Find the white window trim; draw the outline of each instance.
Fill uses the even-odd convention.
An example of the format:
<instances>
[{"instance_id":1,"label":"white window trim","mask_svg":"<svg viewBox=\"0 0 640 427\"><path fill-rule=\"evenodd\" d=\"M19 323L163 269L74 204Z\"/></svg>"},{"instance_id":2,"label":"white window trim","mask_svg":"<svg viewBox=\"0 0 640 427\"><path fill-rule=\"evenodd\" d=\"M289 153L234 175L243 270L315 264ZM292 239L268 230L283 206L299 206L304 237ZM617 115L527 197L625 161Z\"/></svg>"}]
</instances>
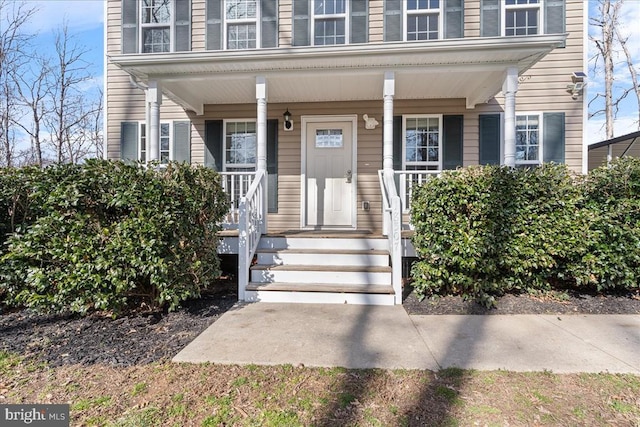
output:
<instances>
[{"instance_id":1,"label":"white window trim","mask_svg":"<svg viewBox=\"0 0 640 427\"><path fill-rule=\"evenodd\" d=\"M226 7L227 1L223 0L223 20L224 24L223 37L223 50L236 51L244 49L232 49L228 47L228 29L229 25L240 24L249 24L254 23L256 26L256 50L262 46L261 41L261 32L262 34L261 26L262 18L261 1L257 0L256 3L256 18L234 19L228 19L226 16Z\"/></svg>"},{"instance_id":2,"label":"white window trim","mask_svg":"<svg viewBox=\"0 0 640 427\"><path fill-rule=\"evenodd\" d=\"M345 12L342 14L336 14L316 15L315 11L314 0L311 1L310 26L310 41L312 46L315 46L315 25L316 19L339 19L344 18L345 22L345 44L323 45L319 46L333 46L350 45L350 7L351 1L345 0Z\"/></svg>"},{"instance_id":3,"label":"white window trim","mask_svg":"<svg viewBox=\"0 0 640 427\"><path fill-rule=\"evenodd\" d=\"M256 155L256 164L227 164L227 150L226 146L227 130L227 125L230 123L245 123L250 122L256 124L256 135L257 133L257 119L253 118L241 118L235 119L223 119L223 130L222 165L223 171L227 171L227 166L234 168L249 168L253 167L254 171L258 170L257 169L257 152ZM256 142L256 151L257 149L257 140Z\"/></svg>"},{"instance_id":4,"label":"white window trim","mask_svg":"<svg viewBox=\"0 0 640 427\"><path fill-rule=\"evenodd\" d=\"M407 36L408 28L408 16L430 14L437 9L417 10L408 10L407 1L403 0L402 2L403 6L403 22L402 26L403 30L403 41L422 41L420 40L408 40ZM438 40L444 39L444 25L443 0L440 0L439 4L438 13ZM421 40L424 41L431 41L429 40Z\"/></svg>"},{"instance_id":5,"label":"white window trim","mask_svg":"<svg viewBox=\"0 0 640 427\"><path fill-rule=\"evenodd\" d=\"M501 15L500 19L501 25L501 36L506 38L506 14L507 10L518 10L516 9L524 10L538 8L538 30L537 34L540 35L545 34L544 28L544 4L545 0L539 0L539 4L506 5L505 0L500 0L501 8ZM510 37L516 37L514 36L507 36Z\"/></svg>"},{"instance_id":6,"label":"white window trim","mask_svg":"<svg viewBox=\"0 0 640 427\"><path fill-rule=\"evenodd\" d=\"M515 161L515 166L524 166L528 165L537 166L542 165L544 157L543 149L544 143L543 139L544 135L543 123L544 119L543 112L539 111L526 111L522 112L516 112L515 117L517 122L518 116L534 116L534 115L538 117L538 161L527 160L523 161L518 161L516 157Z\"/></svg>"},{"instance_id":7,"label":"white window trim","mask_svg":"<svg viewBox=\"0 0 640 427\"><path fill-rule=\"evenodd\" d=\"M145 121L139 121L138 124L138 155L137 157L140 161L142 157L142 152L145 151L145 162L149 161L148 160L149 150L147 150L146 143L149 137L149 133ZM169 125L169 161L174 161L174 143L173 130L174 126L172 121L160 121L160 127L164 124ZM143 151L142 136L142 131L143 127L145 130L145 148ZM158 146L158 155L161 156L161 146ZM161 130L159 129L160 138L161 136ZM161 161L160 157L157 161Z\"/></svg>"},{"instance_id":8,"label":"white window trim","mask_svg":"<svg viewBox=\"0 0 640 427\"><path fill-rule=\"evenodd\" d=\"M152 28L164 28L168 26L170 31L170 35L169 52L175 52L175 0L170 0L170 22L166 23L156 23L150 24L142 22L143 10L143 1L138 0L138 8L139 24L138 33L139 43L139 52L147 54L154 53L152 52L144 52L144 30ZM156 53L162 53L160 52L154 52Z\"/></svg>"},{"instance_id":9,"label":"white window trim","mask_svg":"<svg viewBox=\"0 0 640 427\"><path fill-rule=\"evenodd\" d=\"M438 145L438 158L437 165L438 171L442 171L443 167L443 159L442 155L443 143L442 137L443 127L443 114L420 114L416 115L402 115L402 170L405 171L407 166L427 165L434 167L436 162L413 162L407 163L406 158L406 143L407 119L434 118L438 119L439 136Z\"/></svg>"}]
</instances>

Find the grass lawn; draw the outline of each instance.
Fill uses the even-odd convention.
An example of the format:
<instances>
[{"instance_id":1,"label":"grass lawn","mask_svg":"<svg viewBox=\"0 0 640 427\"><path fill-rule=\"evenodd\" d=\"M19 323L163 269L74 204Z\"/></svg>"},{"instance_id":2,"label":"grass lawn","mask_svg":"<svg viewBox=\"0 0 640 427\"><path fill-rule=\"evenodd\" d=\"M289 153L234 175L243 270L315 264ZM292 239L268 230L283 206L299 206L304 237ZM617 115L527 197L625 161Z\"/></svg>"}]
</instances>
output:
<instances>
[{"instance_id":1,"label":"grass lawn","mask_svg":"<svg viewBox=\"0 0 640 427\"><path fill-rule=\"evenodd\" d=\"M351 425L356 426L529 426L533 425L568 426L640 426L640 377L632 375L592 374L559 375L548 372L533 373L487 372L448 369L437 372L400 370L396 371L331 369L284 366L250 366L174 364L167 362L123 368L102 365L51 367L22 359L16 355L0 352L0 403L69 403L71 407L72 425L125 426L295 426L299 425L338 426Z\"/></svg>"}]
</instances>

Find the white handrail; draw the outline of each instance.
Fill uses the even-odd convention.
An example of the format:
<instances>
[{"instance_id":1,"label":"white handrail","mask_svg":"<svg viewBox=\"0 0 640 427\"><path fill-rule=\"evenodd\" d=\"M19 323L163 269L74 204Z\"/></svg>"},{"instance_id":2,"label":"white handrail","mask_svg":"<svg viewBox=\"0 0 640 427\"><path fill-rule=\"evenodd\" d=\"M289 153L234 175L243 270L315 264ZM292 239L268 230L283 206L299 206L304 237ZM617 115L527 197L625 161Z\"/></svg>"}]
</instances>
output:
<instances>
[{"instance_id":1,"label":"white handrail","mask_svg":"<svg viewBox=\"0 0 640 427\"><path fill-rule=\"evenodd\" d=\"M238 233L238 297L240 301L245 301L245 291L249 281L249 271L253 257L256 251L261 235L266 232L266 218L267 212L266 191L267 173L263 170L259 170L256 174L254 180L244 196L240 200L238 210L239 210Z\"/></svg>"},{"instance_id":2,"label":"white handrail","mask_svg":"<svg viewBox=\"0 0 640 427\"><path fill-rule=\"evenodd\" d=\"M401 224L402 220L401 201L399 196L398 196L393 173L384 173L384 171L379 171L379 180L381 188L383 203L383 233L388 237L388 249L390 254L392 271L392 284L395 295L395 304L402 304L402 266L401 243Z\"/></svg>"}]
</instances>

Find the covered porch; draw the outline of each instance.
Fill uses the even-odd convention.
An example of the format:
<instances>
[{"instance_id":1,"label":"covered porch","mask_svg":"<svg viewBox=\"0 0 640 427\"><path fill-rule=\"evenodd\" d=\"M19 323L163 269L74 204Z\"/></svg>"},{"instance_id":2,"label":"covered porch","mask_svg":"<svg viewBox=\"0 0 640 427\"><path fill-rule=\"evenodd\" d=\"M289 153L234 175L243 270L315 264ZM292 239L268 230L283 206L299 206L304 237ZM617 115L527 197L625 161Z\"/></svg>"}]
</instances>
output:
<instances>
[{"instance_id":1,"label":"covered porch","mask_svg":"<svg viewBox=\"0 0 640 427\"><path fill-rule=\"evenodd\" d=\"M410 43L393 43L305 48L272 49L238 52L188 52L152 55L120 55L110 60L131 75L132 80L146 89L148 160L158 158L160 112L163 95L189 111L193 123L206 120L211 105L254 105L256 129L256 156L255 171L220 171L223 185L231 203L231 209L225 221L230 251L235 252L235 238L239 260L240 299L245 299L251 280L250 267L263 235L274 229L268 222L276 220L279 214L269 214L268 185L282 186L283 180L269 180L267 165L267 122L269 117L279 117L293 105L303 105L311 113L294 116L292 123L293 133L279 120L277 128L279 137L297 141L300 185L293 202L299 205L299 218L289 228L347 231L362 228L357 212L365 207L361 184L365 182L364 165L374 169L368 180L376 184L379 204L367 214L378 216L380 227L374 231L385 237L391 271L391 282L395 303L401 303L401 270L403 247L402 231L410 228L407 215L413 186L439 174L442 169L442 159L433 167L423 170L407 170L397 167L400 153L394 152L394 117L398 114L395 103L427 100L458 101L464 111L470 111L487 102L500 93L504 96L503 111L504 145L502 164L514 165L516 98L519 76L565 40L566 35L541 35L523 37L446 40ZM330 179L344 184L334 193L342 194L345 188L353 188L344 202L352 209L348 219L336 224L318 220L320 208L310 202L313 188L311 167L314 156L304 156L314 148L308 143L318 131L332 130L351 121L351 127L345 127L343 135L352 135L349 147L354 158ZM367 118L362 114L334 114L321 106L363 101L380 113ZM371 150L367 159L360 149L362 130L370 125L381 130L368 138L378 138L379 151ZM312 127L312 124L330 122L328 129ZM377 165L369 160L377 155ZM286 192L280 191L280 198L287 197ZM269 108L277 105L275 115ZM323 138L331 144L332 138Z\"/></svg>"}]
</instances>

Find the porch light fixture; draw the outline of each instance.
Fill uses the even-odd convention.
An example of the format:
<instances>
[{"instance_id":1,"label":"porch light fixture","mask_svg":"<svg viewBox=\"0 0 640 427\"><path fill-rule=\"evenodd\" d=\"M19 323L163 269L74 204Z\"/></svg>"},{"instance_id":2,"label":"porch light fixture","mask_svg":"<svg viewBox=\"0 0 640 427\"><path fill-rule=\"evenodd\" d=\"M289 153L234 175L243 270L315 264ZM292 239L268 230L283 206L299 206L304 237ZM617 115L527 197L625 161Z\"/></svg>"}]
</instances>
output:
<instances>
[{"instance_id":1,"label":"porch light fixture","mask_svg":"<svg viewBox=\"0 0 640 427\"><path fill-rule=\"evenodd\" d=\"M283 128L284 126L284 131L292 131L293 129L293 121L291 117L291 114L287 107L287 109L283 115L284 119Z\"/></svg>"}]
</instances>

